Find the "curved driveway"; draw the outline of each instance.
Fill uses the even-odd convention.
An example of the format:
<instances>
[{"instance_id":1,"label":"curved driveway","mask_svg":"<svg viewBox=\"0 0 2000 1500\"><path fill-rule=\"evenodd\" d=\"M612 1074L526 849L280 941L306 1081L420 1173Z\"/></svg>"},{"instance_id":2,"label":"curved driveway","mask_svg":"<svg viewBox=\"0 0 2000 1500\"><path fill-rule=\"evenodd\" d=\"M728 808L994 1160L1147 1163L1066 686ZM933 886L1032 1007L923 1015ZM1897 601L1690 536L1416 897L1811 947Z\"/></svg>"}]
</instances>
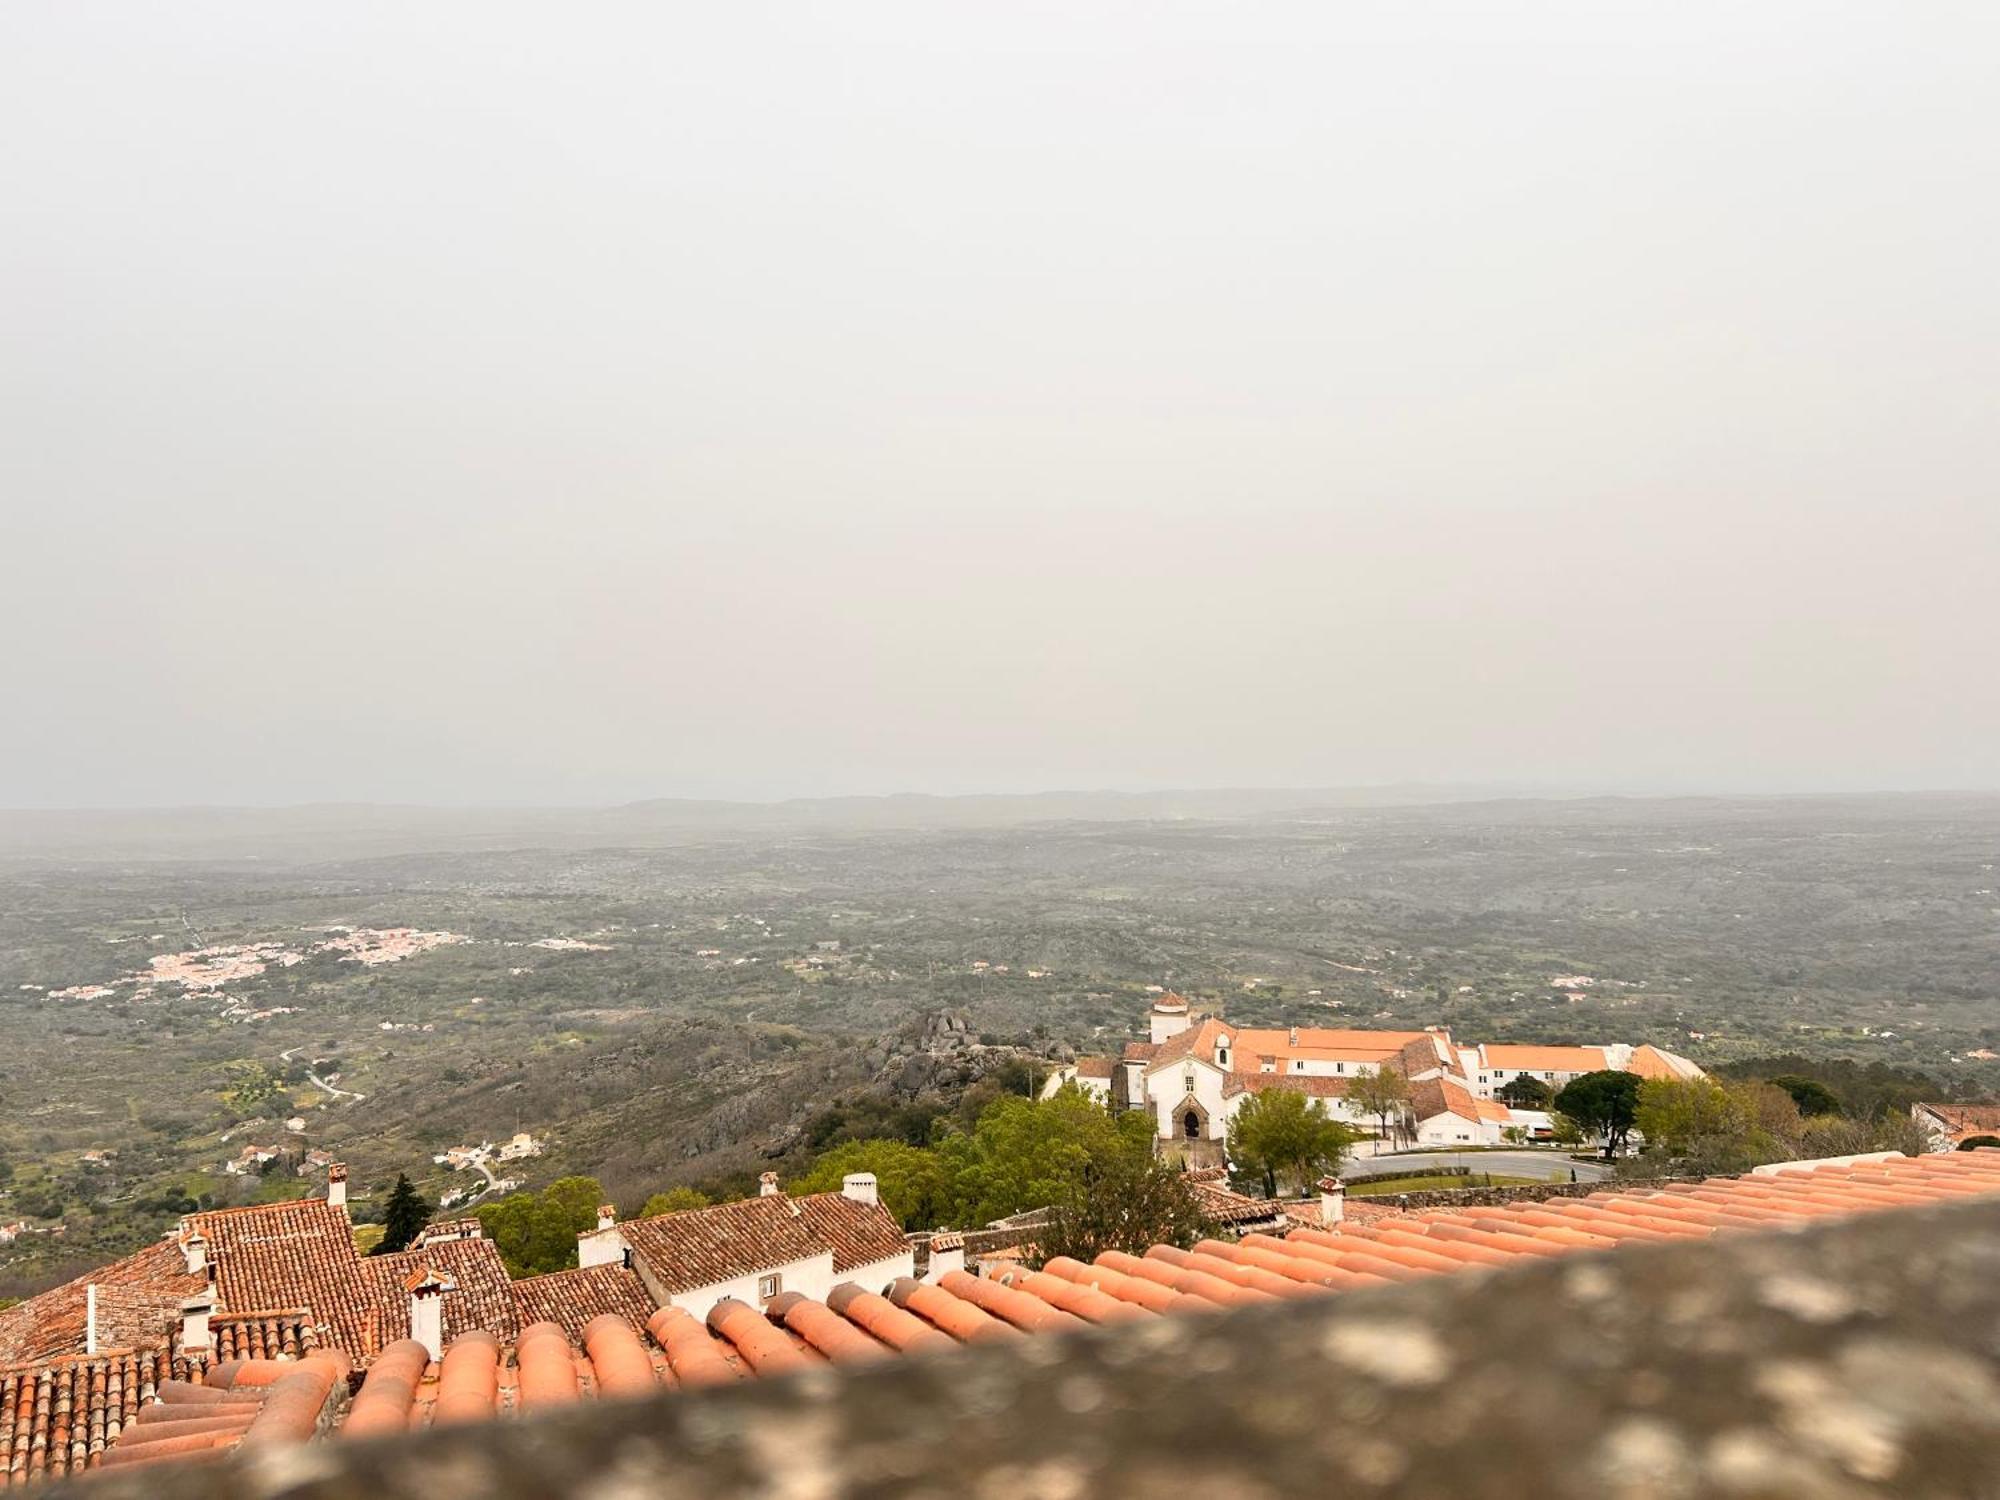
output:
<instances>
[{"instance_id":1,"label":"curved driveway","mask_svg":"<svg viewBox=\"0 0 2000 1500\"><path fill-rule=\"evenodd\" d=\"M1574 1161L1562 1153L1534 1151L1496 1151L1462 1152L1438 1151L1434 1152L1406 1152L1350 1159L1341 1167L1340 1176L1348 1181L1366 1177L1394 1177L1425 1168L1464 1167L1471 1171L1566 1182L1573 1168L1578 1182L1599 1182L1614 1175L1609 1164ZM1449 1181L1440 1181L1439 1187L1449 1186Z\"/></svg>"}]
</instances>

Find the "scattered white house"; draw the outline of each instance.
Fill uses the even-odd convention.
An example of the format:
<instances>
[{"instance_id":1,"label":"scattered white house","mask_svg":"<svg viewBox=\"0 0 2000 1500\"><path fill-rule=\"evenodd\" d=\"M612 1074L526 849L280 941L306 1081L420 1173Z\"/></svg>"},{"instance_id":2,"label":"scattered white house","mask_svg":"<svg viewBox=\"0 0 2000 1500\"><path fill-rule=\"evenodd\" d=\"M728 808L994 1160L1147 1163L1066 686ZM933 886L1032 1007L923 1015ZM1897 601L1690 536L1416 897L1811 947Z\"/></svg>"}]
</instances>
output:
<instances>
[{"instance_id":1,"label":"scattered white house","mask_svg":"<svg viewBox=\"0 0 2000 1500\"><path fill-rule=\"evenodd\" d=\"M527 1132L517 1132L496 1152L498 1160L505 1162L525 1159L540 1155L544 1150L544 1144Z\"/></svg>"},{"instance_id":2,"label":"scattered white house","mask_svg":"<svg viewBox=\"0 0 2000 1500\"><path fill-rule=\"evenodd\" d=\"M1116 1060L1109 1057L1086 1057L1054 1069L1042 1088L1040 1098L1052 1098L1064 1085L1073 1083L1100 1103L1109 1105Z\"/></svg>"},{"instance_id":3,"label":"scattered white house","mask_svg":"<svg viewBox=\"0 0 2000 1500\"><path fill-rule=\"evenodd\" d=\"M2000 1137L2000 1104L1966 1104L1918 1103L1911 1107L1911 1118L1925 1133L1928 1150L1935 1152L1956 1150L1963 1141L1979 1136Z\"/></svg>"}]
</instances>

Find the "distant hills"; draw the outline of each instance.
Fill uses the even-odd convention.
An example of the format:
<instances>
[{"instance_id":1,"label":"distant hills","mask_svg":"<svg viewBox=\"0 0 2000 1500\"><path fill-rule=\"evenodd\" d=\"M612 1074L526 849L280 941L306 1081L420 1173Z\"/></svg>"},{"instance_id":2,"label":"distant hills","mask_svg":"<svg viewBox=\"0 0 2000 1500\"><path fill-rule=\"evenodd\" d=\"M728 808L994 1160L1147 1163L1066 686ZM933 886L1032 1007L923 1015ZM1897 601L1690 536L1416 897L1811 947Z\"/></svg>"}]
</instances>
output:
<instances>
[{"instance_id":1,"label":"distant hills","mask_svg":"<svg viewBox=\"0 0 2000 1500\"><path fill-rule=\"evenodd\" d=\"M1736 816L1762 803L1795 815L1810 809L1847 818L1883 815L1949 816L1953 807L1992 806L1992 793L1926 793L1841 796L1640 798L1522 793L1519 788L1406 784L1354 788L1177 790L1156 792L1060 791L1027 794L858 796L759 802L658 799L606 807L455 808L363 803L113 810L0 810L0 859L61 861L238 860L306 861L505 849L643 848L743 837L884 832L969 831L1070 823L1285 821L1364 814L1370 810L1437 808L1440 818L1510 823L1559 815L1580 821Z\"/></svg>"},{"instance_id":2,"label":"distant hills","mask_svg":"<svg viewBox=\"0 0 2000 1500\"><path fill-rule=\"evenodd\" d=\"M0 859L258 859L335 858L480 849L651 846L738 835L838 832L975 830L1065 822L1216 821L1301 815L1316 809L1413 806L1481 800L1510 794L1502 788L1402 785L1343 789L1218 789L1151 792L1082 791L956 796L890 795L747 802L658 799L599 808L457 808L365 803L328 803L281 807L206 807L100 810L0 810Z\"/></svg>"}]
</instances>

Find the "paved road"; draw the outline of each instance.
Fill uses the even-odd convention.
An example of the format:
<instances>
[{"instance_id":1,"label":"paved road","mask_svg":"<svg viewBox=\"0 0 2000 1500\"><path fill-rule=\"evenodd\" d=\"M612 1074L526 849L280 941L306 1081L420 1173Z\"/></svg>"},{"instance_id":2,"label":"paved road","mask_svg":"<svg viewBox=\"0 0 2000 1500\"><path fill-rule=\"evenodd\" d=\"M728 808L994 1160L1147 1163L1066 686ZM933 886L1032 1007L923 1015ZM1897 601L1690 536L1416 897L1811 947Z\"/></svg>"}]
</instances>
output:
<instances>
[{"instance_id":1,"label":"paved road","mask_svg":"<svg viewBox=\"0 0 2000 1500\"><path fill-rule=\"evenodd\" d=\"M356 1101L362 1101L366 1096L362 1094L342 1089L324 1079L315 1071L309 1068L308 1077L310 1081L336 1099L344 1098Z\"/></svg>"},{"instance_id":2,"label":"paved road","mask_svg":"<svg viewBox=\"0 0 2000 1500\"><path fill-rule=\"evenodd\" d=\"M486 1186L463 1201L459 1207L469 1207L499 1187L499 1180L487 1164L482 1161L476 1161L471 1164L485 1177Z\"/></svg>"},{"instance_id":3,"label":"paved road","mask_svg":"<svg viewBox=\"0 0 2000 1500\"><path fill-rule=\"evenodd\" d=\"M1613 1175L1607 1164L1577 1162L1560 1153L1531 1151L1438 1152L1408 1152L1352 1159L1343 1166L1341 1176L1346 1179L1374 1176L1394 1177L1422 1168L1465 1167L1471 1171L1552 1180L1568 1180L1572 1168L1580 1182L1604 1181Z\"/></svg>"}]
</instances>

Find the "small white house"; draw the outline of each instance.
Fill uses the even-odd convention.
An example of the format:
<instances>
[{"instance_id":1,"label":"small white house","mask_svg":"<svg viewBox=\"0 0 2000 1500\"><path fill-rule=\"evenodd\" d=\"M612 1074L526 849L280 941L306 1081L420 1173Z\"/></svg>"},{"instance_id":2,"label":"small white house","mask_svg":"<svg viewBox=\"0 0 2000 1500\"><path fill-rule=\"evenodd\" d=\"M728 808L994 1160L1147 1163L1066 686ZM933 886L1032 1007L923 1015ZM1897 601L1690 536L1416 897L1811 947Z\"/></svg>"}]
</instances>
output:
<instances>
[{"instance_id":1,"label":"small white house","mask_svg":"<svg viewBox=\"0 0 2000 1500\"><path fill-rule=\"evenodd\" d=\"M796 1292L821 1301L840 1283L851 1282L873 1292L915 1273L911 1241L880 1201L875 1177L867 1173L849 1174L840 1192L791 1198L779 1189L775 1173L766 1173L757 1198L622 1222L601 1211L599 1227L579 1235L579 1263L585 1267L623 1262L632 1267L657 1303L682 1307L701 1320L721 1300L732 1297L759 1308L783 1293Z\"/></svg>"}]
</instances>

